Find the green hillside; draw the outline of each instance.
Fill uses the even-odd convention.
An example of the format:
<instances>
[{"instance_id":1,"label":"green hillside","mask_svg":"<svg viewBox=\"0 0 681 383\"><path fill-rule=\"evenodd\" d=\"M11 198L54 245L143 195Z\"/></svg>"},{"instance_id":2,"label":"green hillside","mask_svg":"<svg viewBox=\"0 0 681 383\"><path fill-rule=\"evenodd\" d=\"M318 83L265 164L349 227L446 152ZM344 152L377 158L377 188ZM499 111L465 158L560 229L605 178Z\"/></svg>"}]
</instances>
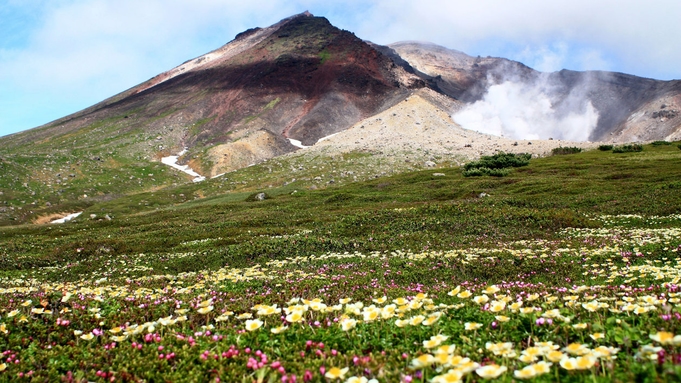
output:
<instances>
[{"instance_id":1,"label":"green hillside","mask_svg":"<svg viewBox=\"0 0 681 383\"><path fill-rule=\"evenodd\" d=\"M458 167L419 170L374 178L372 156L360 153L303 164L305 159L276 159L201 183L167 187L110 200L86 202L82 216L65 224L8 226L0 228L0 351L13 362L0 363L0 381L26 377L39 381L56 380L188 381L293 381L345 381L354 376L381 381L445 381L459 374L470 382L499 373L501 381L537 376L537 381L670 381L680 378L676 360L681 313L677 287L681 277L678 255L681 242L681 152L677 145L645 145L642 152L593 151L531 159L528 166L514 168L505 177L465 177ZM353 168L372 180L353 182L337 175ZM19 166L16 156L1 165Z\"/></svg>"}]
</instances>

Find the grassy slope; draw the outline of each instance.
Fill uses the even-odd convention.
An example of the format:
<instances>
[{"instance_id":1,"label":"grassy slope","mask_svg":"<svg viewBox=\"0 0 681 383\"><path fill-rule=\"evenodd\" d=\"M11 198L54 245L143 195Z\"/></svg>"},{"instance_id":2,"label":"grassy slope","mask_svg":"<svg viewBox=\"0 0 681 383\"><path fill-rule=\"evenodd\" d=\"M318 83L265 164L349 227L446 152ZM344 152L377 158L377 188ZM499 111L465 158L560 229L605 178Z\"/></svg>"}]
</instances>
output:
<instances>
[{"instance_id":1,"label":"grassy slope","mask_svg":"<svg viewBox=\"0 0 681 383\"><path fill-rule=\"evenodd\" d=\"M271 199L260 202L247 201L252 191L217 194L231 181L216 179L206 183L136 195L93 207L83 215L108 213L116 217L111 221L84 220L59 226L24 226L0 229L0 268L11 274L37 266L55 266L67 261L79 261L85 271L101 258L144 253L169 254L186 250L186 242L211 239L192 248L209 253L162 264L165 270L179 272L221 267L225 265L244 266L269 259L334 251L412 250L461 248L467 246L494 246L494 242L533 238L551 238L559 228L597 226L588 215L635 213L650 215L678 214L681 209L681 152L676 146L648 147L641 153L616 154L597 151L532 160L529 166L517 169L505 178L463 178L458 168L418 171L318 190L302 190L294 184L266 190ZM293 241L284 241L271 236L296 234L304 231L305 235ZM268 164L244 170L254 175ZM483 191L491 197L476 198ZM192 199L207 194L213 197ZM432 176L436 171L446 176ZM75 279L79 270L72 270Z\"/></svg>"},{"instance_id":2,"label":"grassy slope","mask_svg":"<svg viewBox=\"0 0 681 383\"><path fill-rule=\"evenodd\" d=\"M572 342L620 347L614 366L603 359L601 366L584 371L567 371L556 363L539 381L581 382L589 378L596 382L669 381L681 375L681 369L669 358L663 363L642 360L638 353L658 329L680 334L681 322L661 317L662 309L680 317L679 308L657 302L660 311L638 315L581 309L595 297L612 305L624 294L655 300L675 290L661 281L678 280L679 237L681 152L676 146L646 147L643 153L618 154L594 152L532 160L528 167L516 169L506 178L463 178L458 168L421 171L312 191L288 187L268 189L269 201L251 201L252 191L230 193L171 204L172 195L205 192L224 180L118 200L113 221L84 219L64 225L7 227L0 229L0 296L0 348L13 363L1 366L0 381L31 373L37 381L108 381L112 375L119 381L212 381L219 376L224 381L276 381L283 374L265 366L256 372L247 365L249 347L261 350L299 377L311 372L313 381L323 381L321 368L350 366L352 376L363 374L388 382L410 377L427 382L438 372L431 368L414 369L406 366L425 351L421 344L435 334L449 335L459 354L481 362L494 361L510 368L500 381L509 382L524 363L483 350L487 342L511 342L518 351L527 348L526 342L553 341L562 348ZM284 334L273 336L269 330L282 321L276 316L262 317L267 323L261 331L243 332L244 320L233 316L253 313L254 304L287 306L288 299L320 297L331 305L346 296L369 305L383 297L413 296L418 292L426 292L446 314L434 325L397 328L395 319L362 323L347 333L332 322L341 314L309 312L305 323L293 323ZM552 326L537 325L537 315L503 311L511 319L499 327L491 326L496 314L472 302L447 295L457 284L478 294L489 284L499 284L505 294L525 296L527 304L558 311L572 320L568 324L557 318ZM125 324L126 332L144 321L143 333L124 338L111 350L112 329ZM160 318L180 316L179 307L188 315L185 321L162 326ZM30 314L42 300L56 311L51 315ZM199 302L215 303L215 311L206 315L196 312ZM596 215L642 213L649 217L603 218ZM336 356L315 352L319 341L337 352ZM466 331L463 322L483 323L484 331ZM409 310L405 319L420 312L431 316L432 308ZM126 216L131 206L145 206L150 210ZM223 322L216 316L229 310L236 314ZM74 292L70 302L59 303L65 291ZM576 307L568 308L566 299L580 299ZM606 229L602 231L560 229L568 227ZM173 351L172 359L160 359L159 353ZM576 330L571 324L582 322L589 330ZM587 337L593 333L606 337L598 342ZM210 322L213 338L202 335ZM86 341L101 328L107 333ZM538 301L526 294L544 294ZM242 354L230 357L233 346ZM649 216L678 214L664 219ZM667 346L666 352L675 352L677 346ZM371 256L372 249L387 252ZM344 256L343 251L362 253ZM477 198L482 191L491 196Z\"/></svg>"}]
</instances>

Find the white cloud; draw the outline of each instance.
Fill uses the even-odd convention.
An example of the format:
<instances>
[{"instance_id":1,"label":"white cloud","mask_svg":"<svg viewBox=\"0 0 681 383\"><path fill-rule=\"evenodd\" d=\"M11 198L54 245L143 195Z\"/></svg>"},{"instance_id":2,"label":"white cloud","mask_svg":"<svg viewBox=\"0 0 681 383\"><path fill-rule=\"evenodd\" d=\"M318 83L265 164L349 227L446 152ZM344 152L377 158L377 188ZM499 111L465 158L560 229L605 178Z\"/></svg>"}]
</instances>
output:
<instances>
[{"instance_id":1,"label":"white cloud","mask_svg":"<svg viewBox=\"0 0 681 383\"><path fill-rule=\"evenodd\" d=\"M467 106L452 117L458 124L467 129L494 135L518 139L544 139L553 138L572 141L587 141L598 120L598 113L590 101L574 107L565 113L561 113L555 109L551 99L551 91L541 84L528 84L509 80L502 83L490 86L483 99Z\"/></svg>"},{"instance_id":2,"label":"white cloud","mask_svg":"<svg viewBox=\"0 0 681 383\"><path fill-rule=\"evenodd\" d=\"M519 57L528 46L531 50L551 49L556 42L566 45L569 51L574 51L580 56L585 48L592 52L590 57L601 57L594 64L607 63L606 57L611 57L621 71L666 79L681 78L677 63L681 60L681 42L675 37L681 35L681 24L677 21L681 12L681 2L670 0L643 2L636 0L582 0L560 1L529 0L507 1L486 0L472 1L421 0L376 0L371 12L378 17L367 17L357 30L358 34L384 44L402 40L425 40L473 54L492 55L502 52ZM579 61L580 57L566 57L565 64L574 67L585 65L589 61ZM516 52L509 52L508 46L516 46Z\"/></svg>"}]
</instances>

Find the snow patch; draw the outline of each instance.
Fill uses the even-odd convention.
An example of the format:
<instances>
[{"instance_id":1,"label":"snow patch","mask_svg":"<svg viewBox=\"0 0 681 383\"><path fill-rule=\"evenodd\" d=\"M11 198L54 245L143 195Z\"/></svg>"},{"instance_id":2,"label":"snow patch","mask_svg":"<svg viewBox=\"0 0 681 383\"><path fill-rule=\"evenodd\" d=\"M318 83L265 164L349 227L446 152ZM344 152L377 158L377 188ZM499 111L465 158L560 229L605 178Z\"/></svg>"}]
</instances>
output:
<instances>
[{"instance_id":1,"label":"snow patch","mask_svg":"<svg viewBox=\"0 0 681 383\"><path fill-rule=\"evenodd\" d=\"M321 138L316 142L318 143L331 138L332 137L340 133L341 132L338 132Z\"/></svg>"},{"instance_id":2,"label":"snow patch","mask_svg":"<svg viewBox=\"0 0 681 383\"><path fill-rule=\"evenodd\" d=\"M59 219L51 221L50 223L53 224L59 224L64 223L73 219L77 217L83 213L84 212L79 212L71 214Z\"/></svg>"},{"instance_id":3,"label":"snow patch","mask_svg":"<svg viewBox=\"0 0 681 383\"><path fill-rule=\"evenodd\" d=\"M163 157L161 160L162 163L172 167L194 177L193 182L200 182L205 180L206 178L196 172L187 165L181 165L177 164L178 158L187 152L187 147L178 154L179 155Z\"/></svg>"},{"instance_id":4,"label":"snow patch","mask_svg":"<svg viewBox=\"0 0 681 383\"><path fill-rule=\"evenodd\" d=\"M297 147L302 149L303 148L308 148L309 146L302 145L302 143L301 141L290 138L288 138L291 144Z\"/></svg>"}]
</instances>

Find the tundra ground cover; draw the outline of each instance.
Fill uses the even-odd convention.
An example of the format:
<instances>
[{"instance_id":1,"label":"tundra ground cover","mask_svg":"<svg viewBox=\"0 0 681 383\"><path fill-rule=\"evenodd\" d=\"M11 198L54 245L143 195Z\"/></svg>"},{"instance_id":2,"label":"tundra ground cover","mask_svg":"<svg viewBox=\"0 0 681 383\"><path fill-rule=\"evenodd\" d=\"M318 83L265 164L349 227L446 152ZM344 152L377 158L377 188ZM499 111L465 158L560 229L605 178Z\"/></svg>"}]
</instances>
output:
<instances>
[{"instance_id":1,"label":"tundra ground cover","mask_svg":"<svg viewBox=\"0 0 681 383\"><path fill-rule=\"evenodd\" d=\"M490 197L444 200L402 193L429 184L452 190L463 177L442 180L423 173L328 191L308 192L256 203L218 201L107 222L79 222L62 226L6 228L0 243L0 381L324 381L435 382L533 379L537 381L600 381L677 380L681 369L680 291L681 218L675 184L678 158L661 147L633 154L609 173L596 165L612 153L590 152L555 159L535 160L509 179L481 181ZM548 178L561 179L563 173L574 173L561 189L530 191L528 185L550 185ZM643 167L650 160L658 164L658 180L642 186L639 180L651 177ZM602 192L585 203L581 188L597 188Z\"/></svg>"}]
</instances>

